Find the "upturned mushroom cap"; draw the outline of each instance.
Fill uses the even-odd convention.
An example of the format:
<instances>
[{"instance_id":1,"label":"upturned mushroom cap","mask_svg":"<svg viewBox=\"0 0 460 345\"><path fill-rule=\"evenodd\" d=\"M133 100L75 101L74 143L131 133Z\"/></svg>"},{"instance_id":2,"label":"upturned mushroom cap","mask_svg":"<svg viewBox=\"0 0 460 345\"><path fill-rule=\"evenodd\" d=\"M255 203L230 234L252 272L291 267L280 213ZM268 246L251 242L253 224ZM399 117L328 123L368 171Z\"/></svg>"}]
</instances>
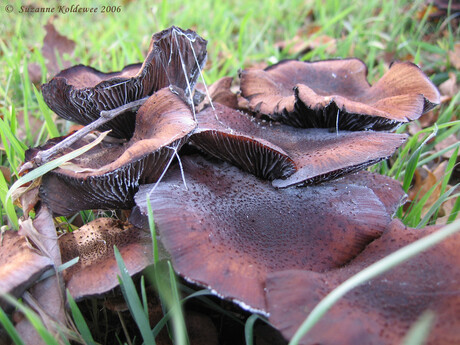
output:
<instances>
[{"instance_id":1,"label":"upturned mushroom cap","mask_svg":"<svg viewBox=\"0 0 460 345\"><path fill-rule=\"evenodd\" d=\"M460 235L455 235L433 248L424 252L350 292L334 305L302 340L301 344L345 345L350 344L399 344L409 329L426 309L435 313L435 320L426 344L444 345L460 343L460 292L458 286L460 279L460 269L458 265L460 258ZM402 247L439 229L439 227L429 227L422 229L409 229L396 219L382 236L367 246L363 252L344 267L325 273L293 270L268 274L266 289L268 310L270 314L270 322L282 332L286 338L290 339L309 313L325 295L345 280L380 259Z\"/></svg>"},{"instance_id":2,"label":"upturned mushroom cap","mask_svg":"<svg viewBox=\"0 0 460 345\"><path fill-rule=\"evenodd\" d=\"M199 74L199 69L203 67L207 56L206 49L207 42L191 30L185 31L174 26L168 29L153 35L148 54L144 63L127 66L121 72L103 73L89 66L78 65L62 71L58 74L48 83L42 86L43 97L48 106L62 118L85 125L94 121L100 117L100 112L104 110L110 110L145 97L169 85L174 85L186 91L189 86L193 88ZM124 138L130 138L134 130L135 113L128 112L115 118L99 128L102 131L112 129L111 135Z\"/></svg>"},{"instance_id":3,"label":"upturned mushroom cap","mask_svg":"<svg viewBox=\"0 0 460 345\"><path fill-rule=\"evenodd\" d=\"M198 112L199 111L203 110L206 106L210 104L209 97L213 104L221 104L234 109L238 109L238 99L236 93L232 92L231 88L233 80L233 77L223 77L218 80L212 84L206 89L203 84L197 84L195 91L199 91L202 95L203 99L197 107Z\"/></svg>"},{"instance_id":4,"label":"upturned mushroom cap","mask_svg":"<svg viewBox=\"0 0 460 345\"><path fill-rule=\"evenodd\" d=\"M191 111L188 106L177 93L172 91L168 88L164 88L150 97L139 110L137 115L135 132L130 141L125 144L108 143L103 142L67 164L43 176L40 191L41 198L55 214L66 215L72 214L80 210L97 208L108 209L128 209L134 205L133 198L139 184L154 182L160 175L176 150L182 146L188 133L192 131L196 125ZM90 137L85 137L68 150L75 149L88 143Z\"/></svg>"},{"instance_id":5,"label":"upturned mushroom cap","mask_svg":"<svg viewBox=\"0 0 460 345\"><path fill-rule=\"evenodd\" d=\"M339 177L345 174L357 171L391 156L398 147L406 140L407 136L402 134L374 132L355 132L345 131L331 132L327 129L302 129L275 123L269 123L256 120L252 117L238 111L216 104L214 109L209 107L197 114L198 126L191 136L191 142L196 146L214 156L232 163L247 171L266 179L275 179L272 184L279 189L295 185L312 184Z\"/></svg>"},{"instance_id":6,"label":"upturned mushroom cap","mask_svg":"<svg viewBox=\"0 0 460 345\"><path fill-rule=\"evenodd\" d=\"M307 128L313 127L328 128L337 128L347 130L391 130L403 123L419 118L422 114L440 103L440 94L432 82L416 65L408 62L394 62L387 73L371 87L367 80L367 67L360 59L350 59L307 62L288 60L269 67L264 70L247 70L240 72L242 96L249 99L249 110L268 116L274 120L283 122L293 126Z\"/></svg>"},{"instance_id":7,"label":"upturned mushroom cap","mask_svg":"<svg viewBox=\"0 0 460 345\"><path fill-rule=\"evenodd\" d=\"M372 185L373 181L369 174L360 175L364 182L358 184L348 183L346 178L339 181L329 182L307 188L274 189L268 181L262 181L257 178L223 162L213 164L200 157L189 156L182 159L187 190L183 185L179 168L170 169L162 182L150 193L152 185L143 185L134 198L142 213L147 214L146 200L149 194L156 226L166 250L170 253L176 271L190 281L208 287L219 295L239 303L243 308L265 312L264 284L267 273L288 269L301 268L320 272L343 266L357 255L388 226L391 217L377 195L363 184ZM387 178L389 185L397 184L394 193L400 197L404 194L398 183Z\"/></svg>"},{"instance_id":8,"label":"upturned mushroom cap","mask_svg":"<svg viewBox=\"0 0 460 345\"><path fill-rule=\"evenodd\" d=\"M130 275L134 275L153 263L152 241L150 232L137 228L133 226L111 218L99 218L70 233L65 234L59 238L59 242L63 263L79 256L78 263L70 267L63 272L63 277L67 288L75 300L79 300L104 294L119 285L117 277L120 273L114 254L114 244L118 248Z\"/></svg>"},{"instance_id":9,"label":"upturned mushroom cap","mask_svg":"<svg viewBox=\"0 0 460 345\"><path fill-rule=\"evenodd\" d=\"M24 237L13 231L7 231L0 234L0 293L8 293L19 298L27 288L36 282L36 281L45 270L52 267L52 261L47 257L38 254L38 251L31 248L26 241ZM0 299L0 307L6 309L7 305L4 301Z\"/></svg>"}]
</instances>

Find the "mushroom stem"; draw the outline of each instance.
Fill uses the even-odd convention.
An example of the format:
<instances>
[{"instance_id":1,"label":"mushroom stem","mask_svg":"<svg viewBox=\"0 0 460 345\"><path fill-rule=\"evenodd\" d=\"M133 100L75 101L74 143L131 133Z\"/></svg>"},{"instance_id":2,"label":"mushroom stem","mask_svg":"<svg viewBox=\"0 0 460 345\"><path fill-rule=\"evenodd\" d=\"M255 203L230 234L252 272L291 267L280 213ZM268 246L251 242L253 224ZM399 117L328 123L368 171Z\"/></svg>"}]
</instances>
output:
<instances>
[{"instance_id":1,"label":"mushroom stem","mask_svg":"<svg viewBox=\"0 0 460 345\"><path fill-rule=\"evenodd\" d=\"M144 98L125 104L117 108L107 111L101 111L100 116L97 120L87 125L74 133L48 150L40 151L34 159L35 166L39 166L49 161L53 157L67 148L71 145L85 136L92 131L121 114L127 111L132 110L139 107L143 105L148 98L149 97L144 97Z\"/></svg>"}]
</instances>

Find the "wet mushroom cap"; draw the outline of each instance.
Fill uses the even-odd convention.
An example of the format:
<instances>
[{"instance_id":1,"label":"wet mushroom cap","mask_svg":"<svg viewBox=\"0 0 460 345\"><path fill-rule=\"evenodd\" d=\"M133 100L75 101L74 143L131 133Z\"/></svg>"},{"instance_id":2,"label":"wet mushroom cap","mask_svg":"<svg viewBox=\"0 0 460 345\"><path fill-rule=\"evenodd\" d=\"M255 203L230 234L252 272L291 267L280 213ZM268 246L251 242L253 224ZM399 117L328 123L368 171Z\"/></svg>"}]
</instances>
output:
<instances>
[{"instance_id":1,"label":"wet mushroom cap","mask_svg":"<svg viewBox=\"0 0 460 345\"><path fill-rule=\"evenodd\" d=\"M151 233L111 218L99 218L70 233L65 234L59 238L59 242L63 263L79 256L79 262L64 270L63 275L66 286L72 296L76 300L102 295L119 285L117 276L121 275L114 254L114 245L116 245L120 252L130 275L134 275L153 263Z\"/></svg>"},{"instance_id":2,"label":"wet mushroom cap","mask_svg":"<svg viewBox=\"0 0 460 345\"><path fill-rule=\"evenodd\" d=\"M367 67L361 60L353 58L340 60L328 60L313 62L306 62L287 60L262 70L251 69L240 72L242 94L249 102L248 106L251 111L269 116L274 120L298 127L337 128L347 130L391 130L403 123L419 118L422 114L431 109L441 101L439 92L427 76L414 64L407 62L394 62L388 72L371 87L367 80Z\"/></svg>"},{"instance_id":3,"label":"wet mushroom cap","mask_svg":"<svg viewBox=\"0 0 460 345\"><path fill-rule=\"evenodd\" d=\"M10 293L18 299L28 287L36 282L43 272L52 266L52 261L47 257L41 255L27 243L25 237L21 236L16 232L12 231L7 231L0 234L0 293ZM7 304L0 299L0 307L9 309Z\"/></svg>"},{"instance_id":4,"label":"wet mushroom cap","mask_svg":"<svg viewBox=\"0 0 460 345\"><path fill-rule=\"evenodd\" d=\"M72 214L81 210L97 208L110 209L127 209L133 206L133 196L140 184L154 182L161 174L174 153L185 141L187 136L196 126L192 112L179 94L180 90L172 91L168 88L164 88L150 97L138 111L136 123L136 129L130 141L124 144L103 142L77 158L43 176L40 191L41 198L55 214L66 215ZM75 149L88 143L90 135L75 144L69 150Z\"/></svg>"},{"instance_id":5,"label":"wet mushroom cap","mask_svg":"<svg viewBox=\"0 0 460 345\"><path fill-rule=\"evenodd\" d=\"M366 171L362 171L348 175L346 179L341 179L337 180L337 183L344 182L344 188L346 188L346 184L350 183L367 187L373 190L373 191L383 204L390 215L394 215L399 207L403 205L407 198L407 196L402 188L402 184L398 181L386 176Z\"/></svg>"},{"instance_id":6,"label":"wet mushroom cap","mask_svg":"<svg viewBox=\"0 0 460 345\"><path fill-rule=\"evenodd\" d=\"M180 169L176 167L170 169L163 179L150 194L153 185L143 185L134 198L142 213L147 214L146 198L149 193L156 226L166 250L170 253L176 271L190 281L208 287L219 295L235 301L247 309L266 311L264 291L266 273L288 269L301 268L320 272L342 266L359 254L369 242L378 237L391 220L391 216L373 190L365 186L346 182L346 177L338 182L329 182L307 188L274 189L268 181L263 181L224 162L211 163L198 156L182 157L183 168L187 189L183 185ZM372 184L373 180L364 174L365 184Z\"/></svg>"},{"instance_id":7,"label":"wet mushroom cap","mask_svg":"<svg viewBox=\"0 0 460 345\"><path fill-rule=\"evenodd\" d=\"M275 123L259 121L248 115L221 105L216 104L214 109L209 107L197 114L198 126L191 136L191 143L210 154L221 159L228 161L262 178L274 180L273 185L278 188L283 188L295 185L313 184L336 178L343 175L360 170L381 160L388 158L406 140L407 136L403 134L399 134L375 132L358 132L344 131L332 132L327 129L303 129Z\"/></svg>"},{"instance_id":8,"label":"wet mushroom cap","mask_svg":"<svg viewBox=\"0 0 460 345\"><path fill-rule=\"evenodd\" d=\"M195 91L197 90L203 95L203 99L198 106L197 109L199 111L203 110L205 107L211 103L209 99L210 98L213 104L221 104L234 109L238 109L238 99L236 93L232 92L231 88L233 81L233 77L223 77L218 80L206 88L203 84L197 84Z\"/></svg>"},{"instance_id":9,"label":"wet mushroom cap","mask_svg":"<svg viewBox=\"0 0 460 345\"><path fill-rule=\"evenodd\" d=\"M427 344L455 344L460 342L460 292L458 286L460 280L459 255L460 235L456 234L440 244L393 268L389 271L354 289L333 306L302 340L300 344L346 345L351 344L399 344L410 328L426 310L434 312L435 320L427 340ZM266 286L268 311L270 315L270 322L281 331L287 339L291 338L313 307L333 289L341 283L371 264L402 247L438 230L441 227L429 227L421 229L407 229L399 220L395 220L381 237L368 245L364 251L344 267L328 272L321 273L297 270L269 273Z\"/></svg>"},{"instance_id":10,"label":"wet mushroom cap","mask_svg":"<svg viewBox=\"0 0 460 345\"><path fill-rule=\"evenodd\" d=\"M145 60L142 64L129 65L119 72L104 73L88 66L78 65L62 71L49 82L42 86L43 97L48 106L62 118L86 125L98 119L101 111L113 109L145 97L169 85L174 85L186 91L189 86L193 88L199 75L199 71L205 63L207 54L206 49L207 42L191 30L185 31L174 26L168 29L153 35L148 54ZM122 138L130 138L134 130L135 112L128 112L120 115L99 128L102 131L112 129L111 135Z\"/></svg>"}]
</instances>

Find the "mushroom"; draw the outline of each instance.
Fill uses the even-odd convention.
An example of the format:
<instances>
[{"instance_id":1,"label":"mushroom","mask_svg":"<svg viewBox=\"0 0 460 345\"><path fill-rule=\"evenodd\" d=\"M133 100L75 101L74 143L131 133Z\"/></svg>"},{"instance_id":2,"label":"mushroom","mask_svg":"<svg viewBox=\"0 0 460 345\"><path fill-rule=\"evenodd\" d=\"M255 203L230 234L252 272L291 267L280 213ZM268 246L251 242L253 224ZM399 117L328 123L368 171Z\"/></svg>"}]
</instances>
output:
<instances>
[{"instance_id":1,"label":"mushroom","mask_svg":"<svg viewBox=\"0 0 460 345\"><path fill-rule=\"evenodd\" d=\"M40 255L37 250L33 249L24 237L13 231L6 231L1 233L0 238L0 293L8 293L14 295L17 299L23 294L25 290L35 283L40 276L48 269L52 267L52 262L50 258ZM4 309L9 307L4 301L0 299L0 307Z\"/></svg>"},{"instance_id":2,"label":"mushroom","mask_svg":"<svg viewBox=\"0 0 460 345\"><path fill-rule=\"evenodd\" d=\"M427 344L445 345L460 343L460 293L459 289L460 271L458 264L460 257L460 235L454 235L450 239L393 268L379 277L373 279L350 292L334 305L299 343L304 344L344 345L349 344L399 344L409 329L426 309L435 313L435 321L427 340ZM290 339L315 305L334 288L347 279L371 264L402 247L439 229L439 227L428 227L421 229L408 229L399 220L395 220L380 238L369 244L364 251L345 266L328 272L313 272L309 270L289 270L268 274L266 287L268 312L270 313L270 322L281 331L286 338Z\"/></svg>"},{"instance_id":3,"label":"mushroom","mask_svg":"<svg viewBox=\"0 0 460 345\"><path fill-rule=\"evenodd\" d=\"M232 93L231 86L233 82L233 77L223 77L218 80L206 88L204 84L198 83L196 87L195 92L201 95L201 101L197 108L197 112L203 110L206 106L210 104L209 98L211 99L213 104L219 103L228 107L236 109L238 108L238 99L236 93Z\"/></svg>"},{"instance_id":4,"label":"mushroom","mask_svg":"<svg viewBox=\"0 0 460 345\"><path fill-rule=\"evenodd\" d=\"M283 188L294 185L302 185L316 183L335 178L364 168L388 157L406 140L407 136L402 134L371 132L353 132L347 131L331 132L327 129L302 129L280 124L261 122L241 112L216 104L214 109L209 107L197 114L198 126L191 136L191 142L196 146L214 156L232 163L260 177L274 180L273 185L278 188Z\"/></svg>"},{"instance_id":5,"label":"mushroom","mask_svg":"<svg viewBox=\"0 0 460 345\"><path fill-rule=\"evenodd\" d=\"M119 269L114 254L114 245L116 245L120 252L130 275L134 275L153 263L152 240L150 232L137 228L132 225L110 218L99 218L70 233L67 233L60 237L59 242L63 263L79 256L78 263L67 268L62 274L67 288L74 299L79 300L104 294L119 285L118 277Z\"/></svg>"},{"instance_id":6,"label":"mushroom","mask_svg":"<svg viewBox=\"0 0 460 345\"><path fill-rule=\"evenodd\" d=\"M242 71L240 75L242 96L249 100L248 108L252 111L296 127L311 128L335 128L347 130L391 130L406 122L417 119L440 102L440 94L432 82L416 65L408 62L394 62L387 73L371 87L367 81L367 67L361 60L354 58L349 59L306 62L287 60L262 70L253 69Z\"/></svg>"},{"instance_id":7,"label":"mushroom","mask_svg":"<svg viewBox=\"0 0 460 345\"><path fill-rule=\"evenodd\" d=\"M104 73L88 66L78 65L64 70L59 73L49 82L42 86L43 97L48 106L62 118L85 125L89 124L99 118L101 111L114 109L126 104L143 98L169 85L174 85L190 93L206 60L206 46L207 42L191 30L185 31L175 26L153 35L148 54L145 60L142 64L129 65L119 72ZM99 128L101 131L112 130L111 135L122 138L130 138L134 132L135 112L128 112L115 118Z\"/></svg>"},{"instance_id":8,"label":"mushroom","mask_svg":"<svg viewBox=\"0 0 460 345\"><path fill-rule=\"evenodd\" d=\"M177 89L164 88L151 96L138 111L137 115L135 132L130 141L124 144L103 142L77 158L43 176L40 191L41 198L55 214L64 215L69 215L81 210L98 208L109 209L128 209L134 205L133 196L140 184L154 182L161 174L174 154L183 144L189 132L193 130L196 124L191 111L188 106L179 95L181 91ZM90 136L71 146L68 150L75 149L89 142Z\"/></svg>"},{"instance_id":9,"label":"mushroom","mask_svg":"<svg viewBox=\"0 0 460 345\"><path fill-rule=\"evenodd\" d=\"M150 198L156 226L165 249L170 253L176 271L190 281L208 287L217 294L234 301L244 308L266 313L264 290L266 274L288 269L307 269L319 272L343 266L361 252L370 242L379 237L391 220L391 216L380 199L380 192L374 193L373 189L366 187L374 182L371 174L363 174L353 179L362 179L360 183L348 182L347 178L307 188L274 189L268 181L263 181L224 162L209 162L199 156L182 157L183 172L186 178L187 190L182 185L181 171L177 166L169 170L164 179L153 187L149 185L142 186L134 198L142 213L147 214L146 198ZM404 194L398 182L382 177L387 186L372 185L375 190L392 187L393 193L401 198Z\"/></svg>"}]
</instances>

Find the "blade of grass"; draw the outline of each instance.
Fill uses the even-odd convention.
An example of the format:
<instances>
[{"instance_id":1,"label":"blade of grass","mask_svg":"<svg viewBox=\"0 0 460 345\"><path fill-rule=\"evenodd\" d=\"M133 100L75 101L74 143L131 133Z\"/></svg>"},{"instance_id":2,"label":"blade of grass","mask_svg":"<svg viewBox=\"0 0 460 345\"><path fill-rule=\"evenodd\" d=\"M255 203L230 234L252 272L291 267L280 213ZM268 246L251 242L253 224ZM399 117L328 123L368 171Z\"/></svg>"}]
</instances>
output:
<instances>
[{"instance_id":1,"label":"blade of grass","mask_svg":"<svg viewBox=\"0 0 460 345\"><path fill-rule=\"evenodd\" d=\"M4 176L3 173L0 173L0 196L2 203L4 211L5 211L8 218L12 225L17 229L18 227L18 217L15 210L13 203L8 197L8 186Z\"/></svg>"},{"instance_id":2,"label":"blade of grass","mask_svg":"<svg viewBox=\"0 0 460 345\"><path fill-rule=\"evenodd\" d=\"M456 194L451 197L451 195L460 184L457 184L457 185L450 189L446 192L441 195L432 206L421 221L417 224L416 228L420 228L426 225L435 212L435 211L439 210L440 206L446 201L451 198L458 198L459 194Z\"/></svg>"},{"instance_id":3,"label":"blade of grass","mask_svg":"<svg viewBox=\"0 0 460 345\"><path fill-rule=\"evenodd\" d=\"M423 313L420 317L409 330L403 340L401 344L404 345L421 345L425 344L431 329L434 324L435 319L435 315L432 311L428 311Z\"/></svg>"},{"instance_id":4,"label":"blade of grass","mask_svg":"<svg viewBox=\"0 0 460 345\"><path fill-rule=\"evenodd\" d=\"M155 344L155 340L152 332L150 328L149 321L143 309L142 304L138 295L134 284L130 276L119 251L115 245L114 247L114 252L117 263L120 270L120 274L119 279L121 289L124 297L128 305L130 312L134 319L139 329L143 338L145 344Z\"/></svg>"},{"instance_id":5,"label":"blade of grass","mask_svg":"<svg viewBox=\"0 0 460 345\"><path fill-rule=\"evenodd\" d=\"M449 182L455 167L456 162L458 157L459 148L458 145L449 159L446 167L444 176L442 182L441 188L440 195L443 195L445 193L448 183ZM434 215L434 219L436 220L438 216L439 209L437 209L435 214Z\"/></svg>"},{"instance_id":6,"label":"blade of grass","mask_svg":"<svg viewBox=\"0 0 460 345\"><path fill-rule=\"evenodd\" d=\"M403 184L403 188L405 192L408 192L411 183L422 151L422 149L430 140L436 136L437 132L437 127L435 127L432 133L426 137L420 145L411 156L407 164L404 176Z\"/></svg>"},{"instance_id":7,"label":"blade of grass","mask_svg":"<svg viewBox=\"0 0 460 345\"><path fill-rule=\"evenodd\" d=\"M141 278L141 282L140 287L141 285L141 291L142 303L146 317L148 318L149 315L148 310L148 303L146 290L145 285L145 279L143 275Z\"/></svg>"},{"instance_id":8,"label":"blade of grass","mask_svg":"<svg viewBox=\"0 0 460 345\"><path fill-rule=\"evenodd\" d=\"M159 255L158 246L155 227L152 208L151 205L150 198L147 198L147 204L148 218L149 228L151 233L154 263L155 266L159 261Z\"/></svg>"},{"instance_id":9,"label":"blade of grass","mask_svg":"<svg viewBox=\"0 0 460 345\"><path fill-rule=\"evenodd\" d=\"M427 249L430 248L444 240L448 237L460 231L460 221L457 221L439 230L396 251L371 265L345 281L332 291L324 298L317 305L310 313L296 332L289 343L289 345L297 345L304 335L323 317L325 313L347 293L356 287L376 277Z\"/></svg>"},{"instance_id":10,"label":"blade of grass","mask_svg":"<svg viewBox=\"0 0 460 345\"><path fill-rule=\"evenodd\" d=\"M66 295L67 293L67 299L75 324L83 339L85 344L92 345L97 345L93 338L86 322L82 314L75 301L67 289Z\"/></svg>"},{"instance_id":11,"label":"blade of grass","mask_svg":"<svg viewBox=\"0 0 460 345\"><path fill-rule=\"evenodd\" d=\"M159 334L162 329L171 318L173 314L172 310L169 310L163 317L155 326L152 331L155 337ZM192 293L186 297L181 300L181 305L190 299L196 298L199 298L203 296L214 296L209 290L205 289ZM223 313L223 310L219 310L219 311ZM236 321L240 319L234 319Z\"/></svg>"},{"instance_id":12,"label":"blade of grass","mask_svg":"<svg viewBox=\"0 0 460 345\"><path fill-rule=\"evenodd\" d=\"M24 343L16 330L14 326L2 308L0 308L0 323L3 327L13 342L13 344L20 345L24 345Z\"/></svg>"},{"instance_id":13,"label":"blade of grass","mask_svg":"<svg viewBox=\"0 0 460 345\"><path fill-rule=\"evenodd\" d=\"M254 327L255 322L260 318L258 314L252 314L247 320L245 324L245 329L244 327L246 345L253 345L253 341L254 337L253 333Z\"/></svg>"},{"instance_id":14,"label":"blade of grass","mask_svg":"<svg viewBox=\"0 0 460 345\"><path fill-rule=\"evenodd\" d=\"M460 198L459 196L455 202L450 215L449 215L447 223L448 224L452 223L457 217L460 211Z\"/></svg>"},{"instance_id":15,"label":"blade of grass","mask_svg":"<svg viewBox=\"0 0 460 345\"><path fill-rule=\"evenodd\" d=\"M188 337L187 330L180 300L179 293L177 286L176 277L174 271L170 262L168 260L169 275L170 279L170 283L172 295L172 299L170 303L170 310L172 311L172 315L174 334L174 339L177 344L181 345L185 345L190 344Z\"/></svg>"},{"instance_id":16,"label":"blade of grass","mask_svg":"<svg viewBox=\"0 0 460 345\"><path fill-rule=\"evenodd\" d=\"M17 189L25 184L42 176L46 173L58 167L66 162L71 160L81 155L89 150L101 142L105 137L108 133L108 131L101 134L97 139L90 143L80 148L62 156L44 164L35 169L18 179L11 187L6 196L7 201Z\"/></svg>"},{"instance_id":17,"label":"blade of grass","mask_svg":"<svg viewBox=\"0 0 460 345\"><path fill-rule=\"evenodd\" d=\"M13 306L18 309L23 313L39 335L47 345L60 345L58 339L52 334L47 330L41 319L31 308L25 307L22 303L18 302L15 298L7 294L1 293L0 292L0 296Z\"/></svg>"},{"instance_id":18,"label":"blade of grass","mask_svg":"<svg viewBox=\"0 0 460 345\"><path fill-rule=\"evenodd\" d=\"M42 94L34 87L33 86L33 91L38 102L39 106L39 108L44 117L47 130L48 130L48 135L52 138L60 136L60 134L56 126L55 121L52 116L52 114L50 110L44 101L43 98Z\"/></svg>"}]
</instances>

